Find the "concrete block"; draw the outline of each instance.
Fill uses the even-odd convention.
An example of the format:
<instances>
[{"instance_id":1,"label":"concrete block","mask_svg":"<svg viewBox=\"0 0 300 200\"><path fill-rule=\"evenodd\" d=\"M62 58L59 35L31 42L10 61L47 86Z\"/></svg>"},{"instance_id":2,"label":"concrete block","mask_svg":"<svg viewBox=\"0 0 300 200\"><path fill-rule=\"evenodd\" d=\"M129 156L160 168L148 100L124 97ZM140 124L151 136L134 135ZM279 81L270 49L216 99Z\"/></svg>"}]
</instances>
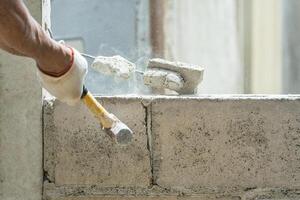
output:
<instances>
[{"instance_id":1,"label":"concrete block","mask_svg":"<svg viewBox=\"0 0 300 200\"><path fill-rule=\"evenodd\" d=\"M212 98L180 98L158 99L152 102L153 165L154 182L163 187L170 188L189 188L195 191L209 190L226 191L253 188L278 187L300 187L300 98L262 97L240 97Z\"/></svg>"},{"instance_id":2,"label":"concrete block","mask_svg":"<svg viewBox=\"0 0 300 200\"><path fill-rule=\"evenodd\" d=\"M67 185L99 185L105 187L124 187L131 186L148 187L150 183L151 171L149 153L147 146L147 138L145 122L145 110L139 99L113 98L98 99L107 110L113 113L130 127L135 134L133 143L127 146L119 146L111 141L111 140L101 128L99 123L83 104L74 107L70 107L57 101L47 104L44 109L44 167L50 182L54 182L56 186Z\"/></svg>"}]
</instances>

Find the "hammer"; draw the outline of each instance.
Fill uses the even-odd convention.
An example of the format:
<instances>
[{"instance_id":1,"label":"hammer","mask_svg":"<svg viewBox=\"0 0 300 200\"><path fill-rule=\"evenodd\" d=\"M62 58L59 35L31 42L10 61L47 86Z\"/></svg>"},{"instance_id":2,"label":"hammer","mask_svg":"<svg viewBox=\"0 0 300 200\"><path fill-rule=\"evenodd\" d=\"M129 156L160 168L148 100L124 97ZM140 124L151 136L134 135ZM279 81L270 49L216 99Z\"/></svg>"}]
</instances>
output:
<instances>
[{"instance_id":1,"label":"hammer","mask_svg":"<svg viewBox=\"0 0 300 200\"><path fill-rule=\"evenodd\" d=\"M85 104L89 109L95 116L97 118L98 118L102 126L102 127L108 135L112 138L114 142L121 145L125 145L130 143L133 137L133 133L129 128L128 126L127 126L116 117L112 114L107 111L106 110L94 97L88 90L84 85L83 87L83 92L81 98ZM52 31L49 27L47 30L51 38L53 39L53 35ZM88 55L83 54L83 56L91 57L92 56Z\"/></svg>"},{"instance_id":2,"label":"hammer","mask_svg":"<svg viewBox=\"0 0 300 200\"><path fill-rule=\"evenodd\" d=\"M107 111L94 97L88 90L85 86L83 88L83 92L81 98L85 104L89 109L95 116L95 117L99 119L100 122L102 127L109 136L118 144L122 145L126 145L130 143L133 137L133 132L122 122L115 116Z\"/></svg>"}]
</instances>

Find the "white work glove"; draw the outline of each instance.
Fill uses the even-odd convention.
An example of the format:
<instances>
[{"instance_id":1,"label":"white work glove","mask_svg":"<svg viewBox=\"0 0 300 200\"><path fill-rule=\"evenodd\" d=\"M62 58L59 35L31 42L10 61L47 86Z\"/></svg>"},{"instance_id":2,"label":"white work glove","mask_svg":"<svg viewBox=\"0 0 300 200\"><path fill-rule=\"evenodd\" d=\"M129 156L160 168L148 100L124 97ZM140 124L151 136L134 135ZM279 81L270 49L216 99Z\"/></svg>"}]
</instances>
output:
<instances>
[{"instance_id":1,"label":"white work glove","mask_svg":"<svg viewBox=\"0 0 300 200\"><path fill-rule=\"evenodd\" d=\"M72 47L73 53L73 63L71 67L68 72L63 75L59 77L53 77L45 74L39 70L37 73L39 78L42 85L50 94L54 96L61 101L70 105L74 105L79 102L82 94L84 81L86 75L88 70L88 64L85 58L81 56L79 52Z\"/></svg>"}]
</instances>

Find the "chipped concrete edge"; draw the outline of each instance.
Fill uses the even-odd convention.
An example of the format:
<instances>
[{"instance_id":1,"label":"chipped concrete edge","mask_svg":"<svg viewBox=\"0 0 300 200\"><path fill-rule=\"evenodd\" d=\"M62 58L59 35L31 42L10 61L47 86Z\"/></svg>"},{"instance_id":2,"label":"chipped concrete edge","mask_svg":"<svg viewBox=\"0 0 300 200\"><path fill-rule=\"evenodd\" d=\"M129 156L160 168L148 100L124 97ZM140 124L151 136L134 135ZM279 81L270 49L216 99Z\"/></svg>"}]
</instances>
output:
<instances>
[{"instance_id":1,"label":"chipped concrete edge","mask_svg":"<svg viewBox=\"0 0 300 200\"><path fill-rule=\"evenodd\" d=\"M185 96L186 95L180 96L170 96L156 95L158 96L146 95L143 96L139 95L128 95L106 96L96 95L98 94L94 95L97 99L112 99L110 98L117 99L135 99L140 100L143 104L143 105L147 106L154 100L300 100L300 95L263 95L265 94L259 95L211 95Z\"/></svg>"}]
</instances>

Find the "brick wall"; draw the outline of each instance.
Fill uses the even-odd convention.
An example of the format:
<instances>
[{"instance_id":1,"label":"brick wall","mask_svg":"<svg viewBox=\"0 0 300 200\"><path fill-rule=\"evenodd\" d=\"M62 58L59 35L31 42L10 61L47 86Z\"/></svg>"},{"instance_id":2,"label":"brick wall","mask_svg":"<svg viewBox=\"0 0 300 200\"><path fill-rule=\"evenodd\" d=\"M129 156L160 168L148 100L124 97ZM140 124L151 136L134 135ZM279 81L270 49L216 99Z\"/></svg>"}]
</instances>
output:
<instances>
[{"instance_id":1,"label":"brick wall","mask_svg":"<svg viewBox=\"0 0 300 200\"><path fill-rule=\"evenodd\" d=\"M44 198L48 200L138 200L159 199L173 200L177 199L190 200L264 200L293 200L300 199L300 98L295 96L267 97L233 97L217 97L181 98L175 97L169 98L107 97L97 98L107 109L115 114L135 132L135 138L133 143L126 147L114 145L101 129L100 125L83 105L75 107L69 107L56 101L45 103L44 110Z\"/></svg>"}]
</instances>

